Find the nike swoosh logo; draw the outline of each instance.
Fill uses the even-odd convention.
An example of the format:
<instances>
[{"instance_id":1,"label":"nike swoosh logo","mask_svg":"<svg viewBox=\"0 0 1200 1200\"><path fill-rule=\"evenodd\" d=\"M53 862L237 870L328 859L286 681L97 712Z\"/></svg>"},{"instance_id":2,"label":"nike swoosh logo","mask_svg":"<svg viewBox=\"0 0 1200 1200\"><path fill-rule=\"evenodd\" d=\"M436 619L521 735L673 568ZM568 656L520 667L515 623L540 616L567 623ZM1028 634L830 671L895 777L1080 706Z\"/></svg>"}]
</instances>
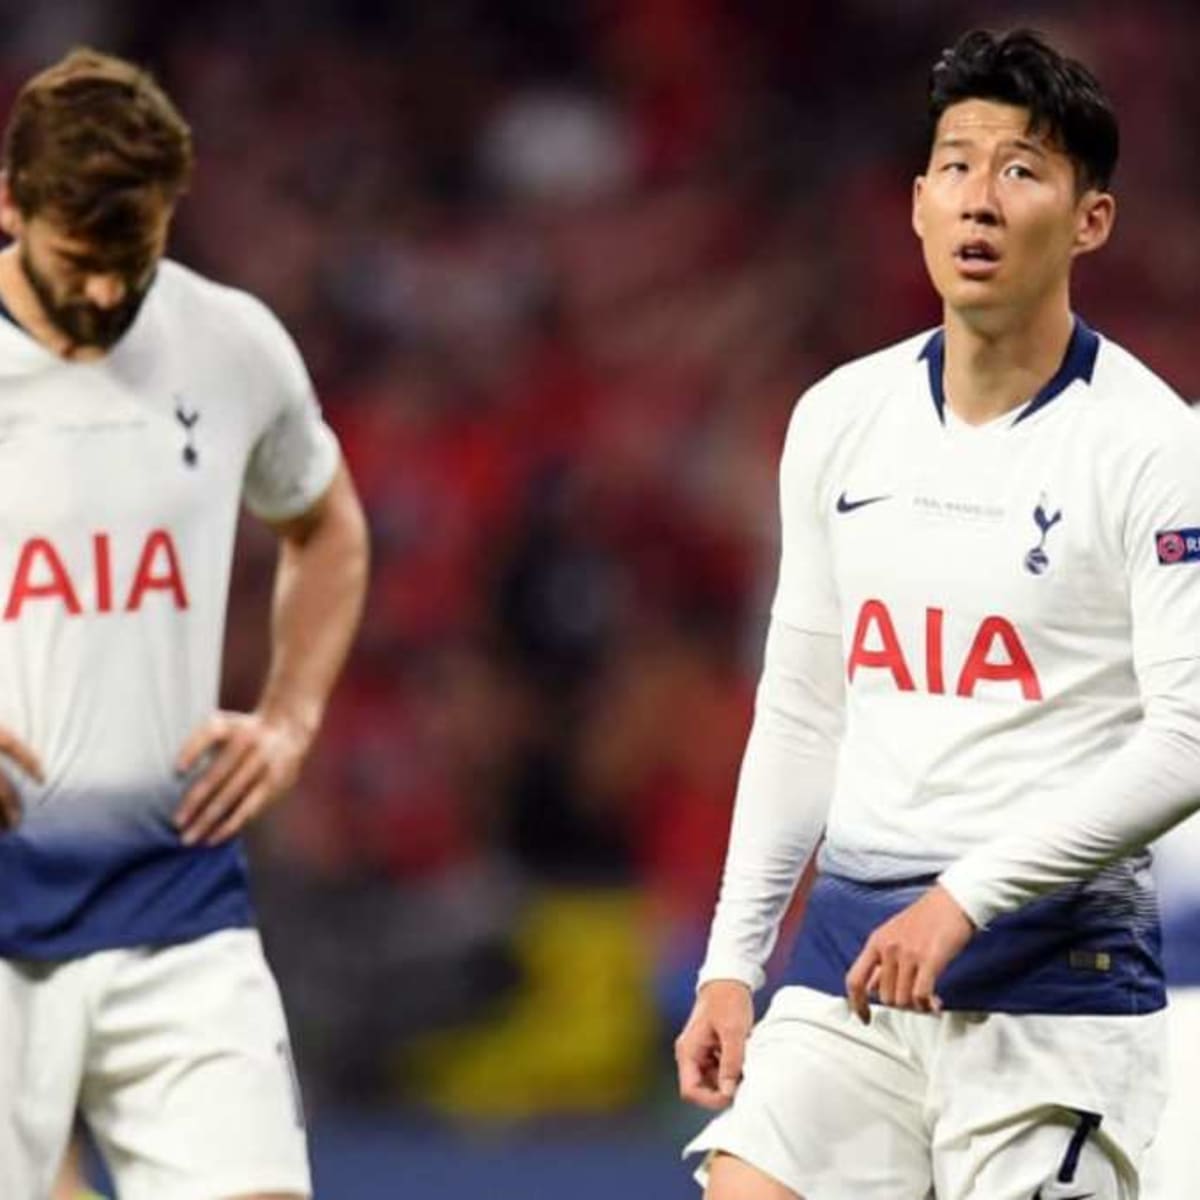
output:
<instances>
[{"instance_id":1,"label":"nike swoosh logo","mask_svg":"<svg viewBox=\"0 0 1200 1200\"><path fill-rule=\"evenodd\" d=\"M848 513L862 507L880 502L889 499L891 495L880 495L854 500L849 500L844 490L837 499L836 510L840 513Z\"/></svg>"},{"instance_id":2,"label":"nike swoosh logo","mask_svg":"<svg viewBox=\"0 0 1200 1200\"><path fill-rule=\"evenodd\" d=\"M1063 1196L1048 1198L1046 1200L1093 1200L1095 1193L1079 1193L1068 1196ZM1031 1199L1033 1200L1043 1200L1041 1186Z\"/></svg>"}]
</instances>

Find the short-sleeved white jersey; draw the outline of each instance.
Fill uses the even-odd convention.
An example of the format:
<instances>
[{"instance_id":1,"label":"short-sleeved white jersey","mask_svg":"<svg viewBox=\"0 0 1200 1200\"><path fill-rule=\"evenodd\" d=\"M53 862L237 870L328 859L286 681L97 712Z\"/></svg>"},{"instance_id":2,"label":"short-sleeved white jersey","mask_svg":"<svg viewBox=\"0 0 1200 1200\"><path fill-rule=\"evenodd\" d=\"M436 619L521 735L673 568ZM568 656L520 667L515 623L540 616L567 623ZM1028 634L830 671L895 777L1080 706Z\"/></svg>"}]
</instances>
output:
<instances>
[{"instance_id":1,"label":"short-sleeved white jersey","mask_svg":"<svg viewBox=\"0 0 1200 1200\"><path fill-rule=\"evenodd\" d=\"M839 369L820 383L796 406L781 485L787 535L773 615L797 628L842 635L846 676L846 722L820 864L827 875L870 889L930 878L969 851L1045 809L1128 740L1142 715L1137 673L1152 663L1200 656L1200 425L1172 391L1129 353L1077 321L1064 361L1054 378L1024 407L982 427L966 426L947 412L942 392L943 334L929 332ZM1053 902L1077 905L1078 892L1093 896L1105 921L1122 912L1138 945L1157 937L1145 861L1118 863ZM1075 933L1090 920L1072 910Z\"/></svg>"},{"instance_id":2,"label":"short-sleeved white jersey","mask_svg":"<svg viewBox=\"0 0 1200 1200\"><path fill-rule=\"evenodd\" d=\"M338 465L338 444L322 419L300 355L280 324L259 301L164 260L134 326L103 360L84 364L60 360L8 319L0 320L0 723L33 747L47 775L41 786L2 764L17 780L26 811L18 830L0 837L0 954L56 958L105 947L175 941L250 920L243 867L237 847L186 849L171 822L185 785L172 766L186 738L215 707L232 551L240 502L268 520L298 515L325 492Z\"/></svg>"}]
</instances>

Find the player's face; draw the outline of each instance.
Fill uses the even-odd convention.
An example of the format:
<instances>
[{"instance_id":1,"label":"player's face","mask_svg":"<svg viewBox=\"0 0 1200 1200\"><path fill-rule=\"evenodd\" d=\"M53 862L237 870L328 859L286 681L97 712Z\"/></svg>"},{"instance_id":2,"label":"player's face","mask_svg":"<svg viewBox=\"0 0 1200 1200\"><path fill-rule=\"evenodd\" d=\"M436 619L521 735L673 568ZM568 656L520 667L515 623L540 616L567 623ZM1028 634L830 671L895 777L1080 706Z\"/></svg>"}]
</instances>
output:
<instances>
[{"instance_id":1,"label":"player's face","mask_svg":"<svg viewBox=\"0 0 1200 1200\"><path fill-rule=\"evenodd\" d=\"M1112 196L1092 188L1080 193L1073 164L1064 152L1041 133L1029 130L1027 109L995 101L971 99L949 107L938 122L927 170L915 182L913 222L932 281L948 309L967 315L1013 317L1039 309L1049 300L1066 301L1071 263L1076 255L1098 248L1108 239L1115 208Z\"/></svg>"},{"instance_id":2,"label":"player's face","mask_svg":"<svg viewBox=\"0 0 1200 1200\"><path fill-rule=\"evenodd\" d=\"M170 210L163 211L146 241L145 248L133 254L118 255L67 232L47 217L35 216L23 219L19 233L19 259L24 274L35 294L46 317L74 347L108 350L129 330L149 290L165 243Z\"/></svg>"}]
</instances>

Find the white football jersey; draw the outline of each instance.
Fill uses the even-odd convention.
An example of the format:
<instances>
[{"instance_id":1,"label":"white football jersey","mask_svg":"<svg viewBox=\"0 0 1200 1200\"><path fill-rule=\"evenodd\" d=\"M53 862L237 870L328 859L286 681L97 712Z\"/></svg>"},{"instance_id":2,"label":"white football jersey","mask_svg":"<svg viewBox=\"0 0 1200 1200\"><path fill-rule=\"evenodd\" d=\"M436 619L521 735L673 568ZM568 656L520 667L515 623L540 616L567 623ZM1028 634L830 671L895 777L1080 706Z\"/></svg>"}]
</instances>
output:
<instances>
[{"instance_id":1,"label":"white football jersey","mask_svg":"<svg viewBox=\"0 0 1200 1200\"><path fill-rule=\"evenodd\" d=\"M1138 671L1171 659L1200 657L1200 426L1173 392L1130 354L1078 321L1061 369L1028 405L983 427L966 426L947 411L942 392L943 333L927 333L849 365L821 381L795 409L781 487L786 531L774 617L794 627L842 637L846 676L846 720L820 865L824 874L845 884L831 906L864 911L860 931L843 930L850 962L870 930L909 897L906 883L928 881L960 857L1047 808L1128 741L1141 717ZM1091 881L1014 916L1014 922L1070 931L1074 940L1047 950L1045 987L1072 1010L1051 960L1110 976L1113 1004L1129 1010L1129 991L1142 988L1144 1008L1160 1002L1153 903L1144 857L1116 863ZM1129 971L1118 980L1109 970L1111 952L1086 950L1085 932L1120 925ZM815 896L796 959L802 975L812 967L823 899ZM988 934L946 976L950 992L956 977L1007 939ZM840 990L843 967L831 956L826 983ZM1004 1007L972 997L967 1007ZM989 978L1005 974L994 960Z\"/></svg>"},{"instance_id":2,"label":"white football jersey","mask_svg":"<svg viewBox=\"0 0 1200 1200\"><path fill-rule=\"evenodd\" d=\"M164 260L133 327L102 361L73 364L53 355L8 318L0 322L0 722L36 751L46 773L42 786L2 763L17 782L26 812L17 831L0 836L0 956L60 957L118 945L164 943L251 921L238 848L184 848L171 821L186 784L173 767L185 739L216 707L231 558L240 503L269 520L298 515L320 497L334 476L340 452L322 419L301 356L277 320L256 300Z\"/></svg>"}]
</instances>

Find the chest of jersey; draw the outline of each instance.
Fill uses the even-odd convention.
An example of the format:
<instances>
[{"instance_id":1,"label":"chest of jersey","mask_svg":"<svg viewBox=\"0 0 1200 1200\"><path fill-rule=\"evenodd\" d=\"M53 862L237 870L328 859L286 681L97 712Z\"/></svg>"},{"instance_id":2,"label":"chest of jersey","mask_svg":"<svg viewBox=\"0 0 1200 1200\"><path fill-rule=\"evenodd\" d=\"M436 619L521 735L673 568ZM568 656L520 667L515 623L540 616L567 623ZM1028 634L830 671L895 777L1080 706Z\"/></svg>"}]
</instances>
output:
<instances>
[{"instance_id":1,"label":"chest of jersey","mask_svg":"<svg viewBox=\"0 0 1200 1200\"><path fill-rule=\"evenodd\" d=\"M23 379L0 381L0 622L14 622L41 615L75 616L138 611L150 603L188 608L194 555L203 548L207 530L223 538L235 507L241 466L213 417L172 389L134 388L108 369L64 365Z\"/></svg>"},{"instance_id":2,"label":"chest of jersey","mask_svg":"<svg viewBox=\"0 0 1200 1200\"><path fill-rule=\"evenodd\" d=\"M972 697L1043 700L1057 663L1128 636L1127 595L1094 471L1066 413L1044 413L1031 428L946 429L927 421L914 428L894 411L880 413L837 449L829 482L827 525L847 647L847 671L854 685Z\"/></svg>"}]
</instances>

